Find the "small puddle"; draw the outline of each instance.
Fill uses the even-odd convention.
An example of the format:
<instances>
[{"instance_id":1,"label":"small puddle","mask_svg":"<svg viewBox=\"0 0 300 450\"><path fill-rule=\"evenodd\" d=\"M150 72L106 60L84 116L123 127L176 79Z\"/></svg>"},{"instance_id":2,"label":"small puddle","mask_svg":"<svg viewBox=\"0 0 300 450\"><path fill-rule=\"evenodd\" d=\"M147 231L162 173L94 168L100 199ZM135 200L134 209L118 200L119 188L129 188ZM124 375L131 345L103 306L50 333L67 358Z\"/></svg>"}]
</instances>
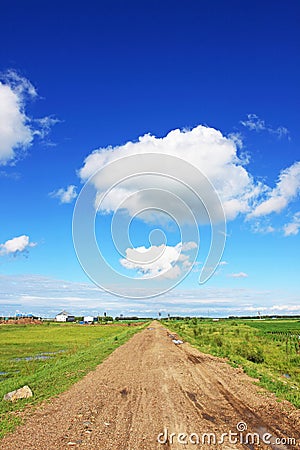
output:
<instances>
[{"instance_id":1,"label":"small puddle","mask_svg":"<svg viewBox=\"0 0 300 450\"><path fill-rule=\"evenodd\" d=\"M8 372L2 371L0 371L0 382L1 382L7 379L8 374L9 376Z\"/></svg>"},{"instance_id":2,"label":"small puddle","mask_svg":"<svg viewBox=\"0 0 300 450\"><path fill-rule=\"evenodd\" d=\"M52 357L49 355L34 355L36 356L31 356L19 358L16 358L13 360L17 362L24 361L43 360L49 359Z\"/></svg>"},{"instance_id":3,"label":"small puddle","mask_svg":"<svg viewBox=\"0 0 300 450\"><path fill-rule=\"evenodd\" d=\"M50 352L46 352L32 356L21 357L19 358L15 358L12 360L18 362L27 361L46 360L47 360L58 354L65 352L67 350L58 350L60 351Z\"/></svg>"}]
</instances>

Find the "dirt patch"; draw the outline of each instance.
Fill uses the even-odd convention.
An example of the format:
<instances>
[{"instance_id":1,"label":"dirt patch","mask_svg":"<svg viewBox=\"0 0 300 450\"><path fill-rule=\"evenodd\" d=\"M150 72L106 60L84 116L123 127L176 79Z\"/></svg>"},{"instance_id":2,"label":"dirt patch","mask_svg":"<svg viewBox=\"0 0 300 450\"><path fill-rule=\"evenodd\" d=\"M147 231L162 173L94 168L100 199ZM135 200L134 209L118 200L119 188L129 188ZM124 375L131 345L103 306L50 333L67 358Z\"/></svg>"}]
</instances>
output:
<instances>
[{"instance_id":1,"label":"dirt patch","mask_svg":"<svg viewBox=\"0 0 300 450\"><path fill-rule=\"evenodd\" d=\"M31 325L35 324L36 325L40 325L44 323L41 320L32 318L19 318L21 319L16 319L0 320L0 325Z\"/></svg>"}]
</instances>

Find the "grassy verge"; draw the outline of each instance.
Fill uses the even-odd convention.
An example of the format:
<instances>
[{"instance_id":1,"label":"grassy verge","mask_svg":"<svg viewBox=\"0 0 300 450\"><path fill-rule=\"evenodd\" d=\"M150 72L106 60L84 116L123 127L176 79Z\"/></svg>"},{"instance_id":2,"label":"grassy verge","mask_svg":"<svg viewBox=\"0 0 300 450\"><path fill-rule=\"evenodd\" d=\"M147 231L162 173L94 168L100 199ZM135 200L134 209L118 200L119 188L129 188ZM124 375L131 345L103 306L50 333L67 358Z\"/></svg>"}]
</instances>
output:
<instances>
[{"instance_id":1,"label":"grassy verge","mask_svg":"<svg viewBox=\"0 0 300 450\"><path fill-rule=\"evenodd\" d=\"M83 326L72 324L14 325L0 325L0 346L1 352L0 375L0 438L22 421L18 412L31 405L35 405L64 391L103 361L113 350L124 343L137 332L146 327L147 323L140 326L133 326L129 327L111 325ZM14 403L3 401L3 395L8 392L19 388L26 384L30 386L34 394L32 398L18 401Z\"/></svg>"},{"instance_id":2,"label":"grassy verge","mask_svg":"<svg viewBox=\"0 0 300 450\"><path fill-rule=\"evenodd\" d=\"M165 325L171 330L175 332L202 352L225 358L234 366L241 366L247 374L259 380L259 384L277 395L278 399L286 399L300 409L300 322L295 320L222 320L215 322L208 320L194 319L175 321L166 321Z\"/></svg>"}]
</instances>

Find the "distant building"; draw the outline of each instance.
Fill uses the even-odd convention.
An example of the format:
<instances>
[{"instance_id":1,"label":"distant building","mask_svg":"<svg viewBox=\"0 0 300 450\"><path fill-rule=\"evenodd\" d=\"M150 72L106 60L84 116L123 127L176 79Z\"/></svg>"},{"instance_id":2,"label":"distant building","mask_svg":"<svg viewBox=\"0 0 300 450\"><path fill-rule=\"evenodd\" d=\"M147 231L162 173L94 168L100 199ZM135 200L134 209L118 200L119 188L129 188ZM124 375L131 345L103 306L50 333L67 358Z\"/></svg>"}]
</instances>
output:
<instances>
[{"instance_id":1,"label":"distant building","mask_svg":"<svg viewBox=\"0 0 300 450\"><path fill-rule=\"evenodd\" d=\"M84 316L84 320L83 318L84 323L88 323L90 324L97 320L95 317L91 316Z\"/></svg>"},{"instance_id":2,"label":"distant building","mask_svg":"<svg viewBox=\"0 0 300 450\"><path fill-rule=\"evenodd\" d=\"M75 320L75 316L74 316L70 314L64 310L63 311L56 315L55 320L58 322L73 322Z\"/></svg>"}]
</instances>

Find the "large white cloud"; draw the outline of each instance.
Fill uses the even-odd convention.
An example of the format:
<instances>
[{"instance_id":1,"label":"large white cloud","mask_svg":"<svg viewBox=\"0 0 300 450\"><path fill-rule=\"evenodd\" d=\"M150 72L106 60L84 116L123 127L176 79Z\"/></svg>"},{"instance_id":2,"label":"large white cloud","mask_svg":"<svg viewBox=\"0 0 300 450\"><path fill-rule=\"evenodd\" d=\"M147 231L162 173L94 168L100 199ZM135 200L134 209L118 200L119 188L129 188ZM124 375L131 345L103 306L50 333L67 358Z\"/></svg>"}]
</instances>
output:
<instances>
[{"instance_id":1,"label":"large white cloud","mask_svg":"<svg viewBox=\"0 0 300 450\"><path fill-rule=\"evenodd\" d=\"M233 219L240 213L248 213L251 209L251 204L265 188L262 184L254 182L252 177L247 171L237 154L236 140L223 136L221 132L215 129L199 125L191 130L174 130L161 139L148 134L143 136L136 142L128 142L124 145L115 147L101 148L93 152L88 156L79 172L80 180L85 181L97 171L113 161L132 155L140 155L151 153L157 154L157 171L159 172L161 165L159 155L170 155L181 159L191 164L207 177L213 185L220 196L227 219ZM131 177L131 178L114 189L106 197L100 208L106 212L115 211L122 200L134 193L138 192L138 196L132 196L132 202L127 202L127 210L131 216L137 208L133 201L137 202L140 209L147 205L146 197L150 193L141 191L150 187L151 181L146 177ZM196 212L197 208L191 191L183 193L183 186L166 177L159 181L161 188L165 192L169 191L177 195L184 201L195 207L192 209ZM109 173L104 177L100 175L93 178L93 182L101 197L116 177L116 173L112 173L110 178ZM191 186L201 185L201 179L193 177L189 172L188 168L179 165L176 176L178 180L190 178ZM142 161L136 158L134 170L139 173L139 163L142 168ZM213 204L214 200L208 197L208 203ZM160 200L161 194L157 192L157 199Z\"/></svg>"},{"instance_id":2,"label":"large white cloud","mask_svg":"<svg viewBox=\"0 0 300 450\"><path fill-rule=\"evenodd\" d=\"M37 97L37 91L29 80L19 76L15 71L9 71L4 74L0 75L0 165L5 165L12 162L32 144L35 136L43 138L49 133L50 129L58 120L52 117L46 117L38 119L31 119L26 113L26 103L31 99Z\"/></svg>"},{"instance_id":3,"label":"large white cloud","mask_svg":"<svg viewBox=\"0 0 300 450\"><path fill-rule=\"evenodd\" d=\"M37 244L33 242L30 242L29 236L25 235L20 235L22 236L15 237L6 241L5 243L1 244L0 245L0 255L4 256L5 255L15 255L26 251L30 248L36 246Z\"/></svg>"},{"instance_id":4,"label":"large white cloud","mask_svg":"<svg viewBox=\"0 0 300 450\"><path fill-rule=\"evenodd\" d=\"M182 185L167 177L155 181L154 186L160 186L162 192L150 192L149 188L154 178L143 176L133 176L112 189L107 195L107 191L116 180L121 179L126 170L119 166L119 173L113 173L108 170L104 173L101 169L108 167L111 163L121 159L125 166L130 163L125 158L135 156L132 172L140 173L143 167L143 155L151 153L157 155L157 171L159 172L164 163L160 161L162 155L169 155L179 158L192 165L210 180L221 200L227 220L234 220L240 213L248 218L260 218L273 212L278 213L288 206L300 193L300 162L296 162L291 166L281 171L276 187L272 188L255 179L247 169L247 159L241 159L238 155L238 148L241 144L233 135L225 136L219 131L215 129L200 125L190 130L173 130L164 137L160 138L147 134L141 137L135 142L130 141L120 146L97 149L87 156L82 167L78 173L82 182L86 182L97 170L101 170L98 175L93 176L91 180L97 191L97 201L101 200L100 211L105 212L115 212L126 199L122 206L132 218L136 212L148 207L150 195L153 204L160 205L167 202L174 214L183 217L187 214L181 207L180 202L175 202L171 199L164 201L165 192L171 192L180 198L197 215L199 204L191 192L183 189ZM205 186L200 179L189 173L189 169L184 165L178 166L176 176L177 180L188 179L192 187L197 185L206 190ZM214 199L210 192L206 197L206 205L214 210ZM143 217L145 221L152 219L151 215L146 213ZM265 122L258 122L257 126L266 127ZM253 119L252 115L249 120Z\"/></svg>"}]
</instances>

